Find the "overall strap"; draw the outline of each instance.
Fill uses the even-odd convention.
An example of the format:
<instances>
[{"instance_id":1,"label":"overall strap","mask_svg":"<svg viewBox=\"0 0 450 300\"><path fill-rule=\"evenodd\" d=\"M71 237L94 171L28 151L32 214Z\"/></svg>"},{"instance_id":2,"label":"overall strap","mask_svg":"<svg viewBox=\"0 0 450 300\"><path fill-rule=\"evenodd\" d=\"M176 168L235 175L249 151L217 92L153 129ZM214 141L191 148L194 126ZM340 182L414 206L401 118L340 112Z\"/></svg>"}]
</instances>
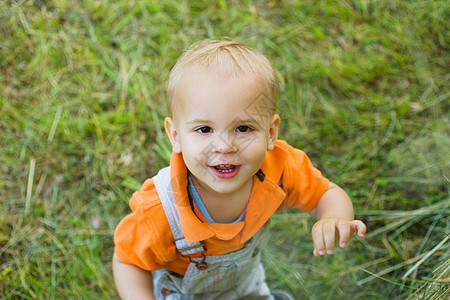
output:
<instances>
[{"instance_id":1,"label":"overall strap","mask_svg":"<svg viewBox=\"0 0 450 300\"><path fill-rule=\"evenodd\" d=\"M186 256L197 253L203 254L206 251L201 242L193 242L191 243L187 242L181 229L178 210L176 206L172 188L171 183L170 171L170 167L167 167L160 170L157 175L153 177L153 181L156 189L159 196L168 221L170 227L175 239L176 247L181 254L181 255Z\"/></svg>"}]
</instances>

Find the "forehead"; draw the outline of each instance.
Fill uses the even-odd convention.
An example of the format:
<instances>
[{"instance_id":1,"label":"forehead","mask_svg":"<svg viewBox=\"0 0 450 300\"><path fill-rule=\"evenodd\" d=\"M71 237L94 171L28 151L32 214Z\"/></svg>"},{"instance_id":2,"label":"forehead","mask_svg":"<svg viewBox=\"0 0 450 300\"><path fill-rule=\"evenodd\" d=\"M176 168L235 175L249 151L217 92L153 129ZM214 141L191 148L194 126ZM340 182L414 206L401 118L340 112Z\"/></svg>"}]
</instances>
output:
<instances>
[{"instance_id":1,"label":"forehead","mask_svg":"<svg viewBox=\"0 0 450 300\"><path fill-rule=\"evenodd\" d=\"M172 108L174 119L196 117L205 119L212 117L220 119L222 115L235 118L256 119L256 120L272 116L274 108L274 103L266 93L264 88L261 84L261 80L257 80L254 76L229 74L213 74L200 70L191 69L183 75L174 98L174 102Z\"/></svg>"},{"instance_id":2,"label":"forehead","mask_svg":"<svg viewBox=\"0 0 450 300\"><path fill-rule=\"evenodd\" d=\"M220 107L229 113L229 108L238 108L251 115L254 115L258 113L266 115L273 115L275 108L275 103L268 93L264 81L253 74L249 74L232 72L223 73L210 71L192 67L183 72L176 91L173 98L172 110L174 117L184 112L194 110L198 112L205 111L216 110ZM235 109L234 113L238 112Z\"/></svg>"}]
</instances>

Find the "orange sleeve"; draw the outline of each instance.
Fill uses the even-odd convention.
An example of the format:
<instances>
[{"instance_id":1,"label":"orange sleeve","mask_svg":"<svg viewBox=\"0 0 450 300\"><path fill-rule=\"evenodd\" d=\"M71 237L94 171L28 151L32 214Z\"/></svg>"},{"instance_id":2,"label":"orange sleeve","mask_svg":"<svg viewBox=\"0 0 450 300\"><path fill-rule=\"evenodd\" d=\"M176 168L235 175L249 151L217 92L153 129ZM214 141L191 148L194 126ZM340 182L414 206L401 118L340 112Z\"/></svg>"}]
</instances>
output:
<instances>
[{"instance_id":1,"label":"orange sleeve","mask_svg":"<svg viewBox=\"0 0 450 300\"><path fill-rule=\"evenodd\" d=\"M142 269L151 271L161 269L171 260L170 257L175 255L173 244L173 238L167 232L169 226L160 201L157 195L156 191L141 191L135 193L130 201L130 206L133 212L125 217L117 226L114 234L115 252L121 262L137 266Z\"/></svg>"},{"instance_id":2,"label":"orange sleeve","mask_svg":"<svg viewBox=\"0 0 450 300\"><path fill-rule=\"evenodd\" d=\"M285 166L282 177L283 188L287 194L286 206L296 208L306 212L313 210L317 205L323 194L327 191L329 184L329 180L322 176L321 172L313 166L310 160L304 152L290 146L286 142L285 147L289 154L286 159Z\"/></svg>"}]
</instances>

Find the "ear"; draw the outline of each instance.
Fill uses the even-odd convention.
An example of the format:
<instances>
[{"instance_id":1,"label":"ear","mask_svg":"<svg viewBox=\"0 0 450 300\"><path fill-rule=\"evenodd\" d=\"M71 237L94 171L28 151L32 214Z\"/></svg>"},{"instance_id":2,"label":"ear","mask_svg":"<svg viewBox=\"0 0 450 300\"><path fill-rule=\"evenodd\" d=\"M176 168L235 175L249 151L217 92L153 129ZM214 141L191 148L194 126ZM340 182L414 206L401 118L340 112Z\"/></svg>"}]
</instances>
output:
<instances>
[{"instance_id":1,"label":"ear","mask_svg":"<svg viewBox=\"0 0 450 300\"><path fill-rule=\"evenodd\" d=\"M280 120L280 118L278 114L275 114L272 119L271 124L269 129L269 133L267 150L273 150L274 146L275 143L278 137L278 131Z\"/></svg>"},{"instance_id":2,"label":"ear","mask_svg":"<svg viewBox=\"0 0 450 300\"><path fill-rule=\"evenodd\" d=\"M178 132L172 119L173 118L168 117L166 118L165 119L165 129L168 136L172 145L172 151L177 153L181 153L181 145L180 145Z\"/></svg>"}]
</instances>

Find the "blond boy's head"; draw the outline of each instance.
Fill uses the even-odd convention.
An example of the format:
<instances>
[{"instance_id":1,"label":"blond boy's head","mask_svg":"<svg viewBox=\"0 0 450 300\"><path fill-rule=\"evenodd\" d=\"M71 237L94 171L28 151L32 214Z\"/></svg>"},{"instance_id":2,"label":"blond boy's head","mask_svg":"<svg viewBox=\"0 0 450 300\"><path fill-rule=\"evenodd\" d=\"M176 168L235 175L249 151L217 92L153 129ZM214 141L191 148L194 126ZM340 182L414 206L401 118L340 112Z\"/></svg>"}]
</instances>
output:
<instances>
[{"instance_id":1,"label":"blond boy's head","mask_svg":"<svg viewBox=\"0 0 450 300\"><path fill-rule=\"evenodd\" d=\"M170 72L167 91L169 116L173 116L173 110L176 105L177 98L182 94L180 88L183 77L189 70L194 69L204 72L221 79L225 79L231 76L238 78L252 79L259 82L263 91L272 104L272 114L276 114L276 104L277 84L274 71L268 59L263 55L251 48L237 41L231 40L203 40L192 45L180 58Z\"/></svg>"}]
</instances>

